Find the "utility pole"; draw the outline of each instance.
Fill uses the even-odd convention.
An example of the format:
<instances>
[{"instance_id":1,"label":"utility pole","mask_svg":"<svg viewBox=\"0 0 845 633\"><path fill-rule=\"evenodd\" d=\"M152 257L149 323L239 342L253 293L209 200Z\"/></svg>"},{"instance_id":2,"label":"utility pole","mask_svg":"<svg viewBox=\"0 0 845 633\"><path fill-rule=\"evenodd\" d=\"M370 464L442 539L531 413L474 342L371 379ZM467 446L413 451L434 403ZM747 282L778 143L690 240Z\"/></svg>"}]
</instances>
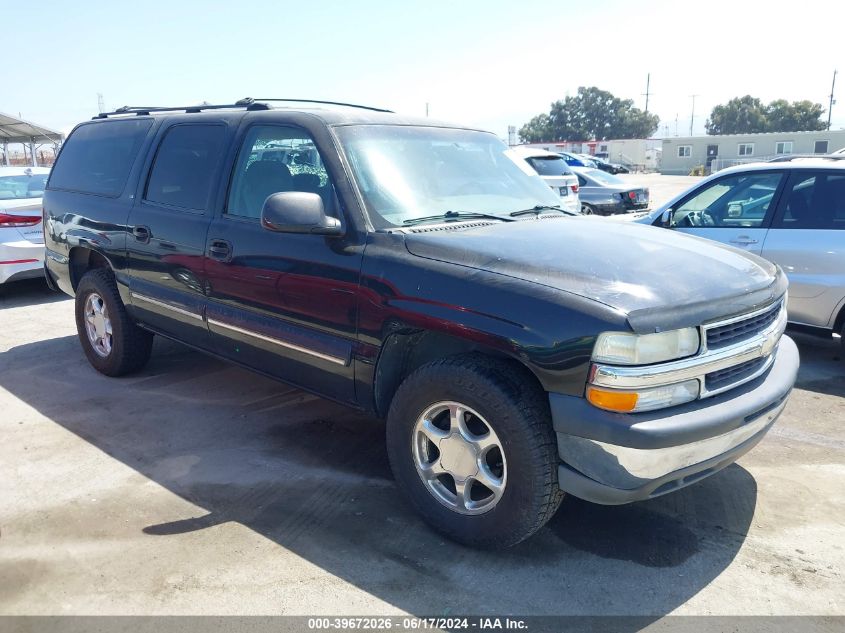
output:
<instances>
[{"instance_id":1,"label":"utility pole","mask_svg":"<svg viewBox=\"0 0 845 633\"><path fill-rule=\"evenodd\" d=\"M98 109L99 113L104 113L105 111L104 101L103 94L101 93L97 93L98 101Z\"/></svg>"},{"instance_id":2,"label":"utility pole","mask_svg":"<svg viewBox=\"0 0 845 633\"><path fill-rule=\"evenodd\" d=\"M650 73L648 73L647 76L647 81L646 92L641 95L646 97L645 102L645 113L648 113L649 99L650 94L651 94L649 90L650 88Z\"/></svg>"},{"instance_id":3,"label":"utility pole","mask_svg":"<svg viewBox=\"0 0 845 633\"><path fill-rule=\"evenodd\" d=\"M834 98L834 93L835 83L837 72L837 70L834 70L830 98L828 113L829 113L828 120L827 129L830 130L831 124L832 107L836 102Z\"/></svg>"},{"instance_id":4,"label":"utility pole","mask_svg":"<svg viewBox=\"0 0 845 633\"><path fill-rule=\"evenodd\" d=\"M695 110L695 101L696 97L701 95L697 95L693 94L695 95L691 95L692 102L692 106L690 124L690 136L693 136L693 130Z\"/></svg>"},{"instance_id":5,"label":"utility pole","mask_svg":"<svg viewBox=\"0 0 845 633\"><path fill-rule=\"evenodd\" d=\"M426 102L425 107L426 117L430 116L429 115L429 102Z\"/></svg>"},{"instance_id":6,"label":"utility pole","mask_svg":"<svg viewBox=\"0 0 845 633\"><path fill-rule=\"evenodd\" d=\"M675 122L675 137L677 137L679 136L678 131L679 117L678 113L676 113Z\"/></svg>"}]
</instances>

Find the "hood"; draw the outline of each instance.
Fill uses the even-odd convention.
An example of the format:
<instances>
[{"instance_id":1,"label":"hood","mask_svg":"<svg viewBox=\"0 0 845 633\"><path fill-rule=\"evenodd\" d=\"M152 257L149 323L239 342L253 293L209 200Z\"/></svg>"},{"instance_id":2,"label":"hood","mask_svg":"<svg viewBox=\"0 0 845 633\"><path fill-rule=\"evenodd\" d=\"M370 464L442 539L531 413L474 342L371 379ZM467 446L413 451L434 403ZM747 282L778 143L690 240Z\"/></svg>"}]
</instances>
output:
<instances>
[{"instance_id":1,"label":"hood","mask_svg":"<svg viewBox=\"0 0 845 633\"><path fill-rule=\"evenodd\" d=\"M642 332L699 325L704 321L742 312L770 302L786 290L785 277L776 266L757 256L707 240L658 228L624 222L601 222L588 218L554 217L495 224L463 230L457 229L405 234L407 251L418 256L496 273L550 287L596 301L626 315L632 328Z\"/></svg>"}]
</instances>

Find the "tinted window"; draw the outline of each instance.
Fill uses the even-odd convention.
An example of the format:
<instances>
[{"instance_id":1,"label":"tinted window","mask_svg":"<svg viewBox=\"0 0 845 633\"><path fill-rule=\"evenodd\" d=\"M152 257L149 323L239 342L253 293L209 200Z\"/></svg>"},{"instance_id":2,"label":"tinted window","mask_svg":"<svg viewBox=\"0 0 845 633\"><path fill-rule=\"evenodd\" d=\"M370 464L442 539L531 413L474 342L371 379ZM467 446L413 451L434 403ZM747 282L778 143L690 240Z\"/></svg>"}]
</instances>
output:
<instances>
[{"instance_id":1,"label":"tinted window","mask_svg":"<svg viewBox=\"0 0 845 633\"><path fill-rule=\"evenodd\" d=\"M168 130L158 149L149 177L145 198L149 201L195 210L206 210L211 191L216 168L220 159L225 128L219 125L177 125Z\"/></svg>"},{"instance_id":2,"label":"tinted window","mask_svg":"<svg viewBox=\"0 0 845 633\"><path fill-rule=\"evenodd\" d=\"M673 215L673 225L682 226L726 227L760 227L769 209L782 176L781 172L765 173L739 174L722 178L704 187L680 204Z\"/></svg>"},{"instance_id":3,"label":"tinted window","mask_svg":"<svg viewBox=\"0 0 845 633\"><path fill-rule=\"evenodd\" d=\"M563 158L556 156L543 156L539 157L531 157L526 159L529 164L542 176L555 176L568 175L573 173Z\"/></svg>"},{"instance_id":4,"label":"tinted window","mask_svg":"<svg viewBox=\"0 0 845 633\"><path fill-rule=\"evenodd\" d=\"M845 174L815 173L803 173L795 175L784 196L782 206L784 210L781 219L775 223L774 228L809 229L834 229L845 230Z\"/></svg>"},{"instance_id":5,"label":"tinted window","mask_svg":"<svg viewBox=\"0 0 845 633\"><path fill-rule=\"evenodd\" d=\"M0 200L7 200L37 198L42 197L48 174L23 174L19 175L0 177Z\"/></svg>"},{"instance_id":6,"label":"tinted window","mask_svg":"<svg viewBox=\"0 0 845 633\"><path fill-rule=\"evenodd\" d=\"M626 185L626 182L617 177L597 169L587 169L586 172L592 179L606 186L622 186Z\"/></svg>"},{"instance_id":7,"label":"tinted window","mask_svg":"<svg viewBox=\"0 0 845 633\"><path fill-rule=\"evenodd\" d=\"M54 189L63 189L110 196L120 195L124 188L133 163L145 136L152 125L152 119L139 120L123 120L86 124L77 128L67 140L62 148L57 162L52 171L48 186Z\"/></svg>"},{"instance_id":8,"label":"tinted window","mask_svg":"<svg viewBox=\"0 0 845 633\"><path fill-rule=\"evenodd\" d=\"M332 215L333 201L334 196L324 164L312 138L301 129L279 126L255 126L249 130L240 151L229 195L226 214L256 219L260 217L265 199L273 193L291 191L315 193L321 196L327 213Z\"/></svg>"}]
</instances>

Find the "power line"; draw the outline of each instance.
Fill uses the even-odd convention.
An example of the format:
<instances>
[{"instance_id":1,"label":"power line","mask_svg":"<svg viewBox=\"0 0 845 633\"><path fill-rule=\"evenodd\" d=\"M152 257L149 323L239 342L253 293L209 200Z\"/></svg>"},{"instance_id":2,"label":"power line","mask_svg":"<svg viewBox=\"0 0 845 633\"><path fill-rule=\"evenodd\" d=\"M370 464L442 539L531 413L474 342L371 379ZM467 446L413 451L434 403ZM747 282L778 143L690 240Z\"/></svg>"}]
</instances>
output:
<instances>
[{"instance_id":1,"label":"power line","mask_svg":"<svg viewBox=\"0 0 845 633\"><path fill-rule=\"evenodd\" d=\"M650 73L647 74L647 81L646 92L640 95L646 97L645 104L645 113L648 114L649 100L649 96L653 93L650 93Z\"/></svg>"},{"instance_id":2,"label":"power line","mask_svg":"<svg viewBox=\"0 0 845 633\"><path fill-rule=\"evenodd\" d=\"M828 114L829 112L827 128L830 131L831 123L832 108L836 102L834 98L834 92L837 70L834 70L833 75L829 105Z\"/></svg>"},{"instance_id":3,"label":"power line","mask_svg":"<svg viewBox=\"0 0 845 633\"><path fill-rule=\"evenodd\" d=\"M693 128L695 112L695 101L696 97L701 95L694 94L690 96L692 100L692 106L690 124L690 131L689 135L693 137Z\"/></svg>"}]
</instances>

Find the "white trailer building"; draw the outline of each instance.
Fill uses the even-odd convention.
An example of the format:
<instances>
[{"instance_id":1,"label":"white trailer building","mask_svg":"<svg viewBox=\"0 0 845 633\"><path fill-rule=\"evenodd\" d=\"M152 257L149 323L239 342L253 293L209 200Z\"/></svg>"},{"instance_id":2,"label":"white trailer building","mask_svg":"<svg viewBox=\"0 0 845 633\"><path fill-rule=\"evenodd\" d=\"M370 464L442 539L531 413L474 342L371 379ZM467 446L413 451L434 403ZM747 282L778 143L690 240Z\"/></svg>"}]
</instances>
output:
<instances>
[{"instance_id":1,"label":"white trailer building","mask_svg":"<svg viewBox=\"0 0 845 633\"><path fill-rule=\"evenodd\" d=\"M765 133L726 135L714 135L664 138L662 142L662 154L660 171L664 174L687 175L696 167L703 166L708 174L737 164L764 161L779 156L793 154L823 154L830 153L845 147L845 130L831 130L829 131L810 131L779 133Z\"/></svg>"}]
</instances>

